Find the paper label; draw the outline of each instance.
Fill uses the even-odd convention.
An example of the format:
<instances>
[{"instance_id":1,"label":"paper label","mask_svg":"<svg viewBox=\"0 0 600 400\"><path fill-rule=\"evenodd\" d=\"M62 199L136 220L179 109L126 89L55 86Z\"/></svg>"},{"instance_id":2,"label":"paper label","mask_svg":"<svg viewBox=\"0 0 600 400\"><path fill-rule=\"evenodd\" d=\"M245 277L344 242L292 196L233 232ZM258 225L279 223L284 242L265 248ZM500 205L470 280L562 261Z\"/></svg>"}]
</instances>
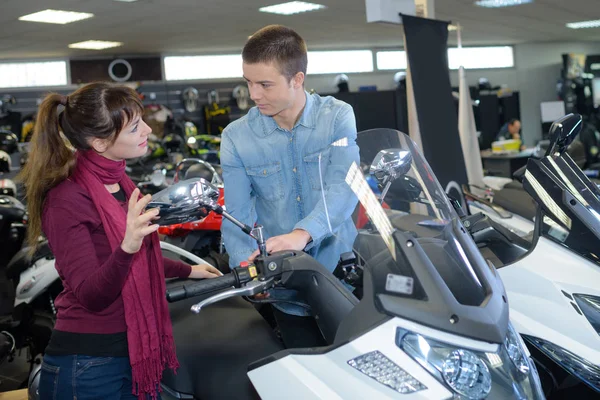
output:
<instances>
[{"instance_id":1,"label":"paper label","mask_svg":"<svg viewBox=\"0 0 600 400\"><path fill-rule=\"evenodd\" d=\"M413 285L414 281L413 278L399 275L392 274L388 274L386 282L386 289L388 292L401 293L399 294L411 295L413 292Z\"/></svg>"}]
</instances>

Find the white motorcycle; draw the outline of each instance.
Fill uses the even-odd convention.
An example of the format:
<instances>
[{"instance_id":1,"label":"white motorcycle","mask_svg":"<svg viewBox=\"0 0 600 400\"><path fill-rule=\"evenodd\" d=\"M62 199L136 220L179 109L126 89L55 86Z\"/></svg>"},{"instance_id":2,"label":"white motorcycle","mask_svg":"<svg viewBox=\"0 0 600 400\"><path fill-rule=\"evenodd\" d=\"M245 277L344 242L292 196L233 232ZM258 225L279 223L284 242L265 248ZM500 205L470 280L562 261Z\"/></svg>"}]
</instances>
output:
<instances>
[{"instance_id":1,"label":"white motorcycle","mask_svg":"<svg viewBox=\"0 0 600 400\"><path fill-rule=\"evenodd\" d=\"M399 148L381 152L374 167L398 178L408 177L411 185L419 185L422 195L408 201L408 211L399 210L391 220L380 206L357 165L353 164L347 172L345 180L365 207L376 230L362 237L356 251L369 260L363 271L363 296L360 303L342 283L312 257L301 251L286 251L267 254L262 226L251 228L236 220L217 204L218 189L203 179L183 181L154 196L152 206L161 208L161 218L180 218L201 208L218 212L256 240L260 253L254 264L238 267L222 277L168 288L167 298L172 302L171 314L180 367L176 376L165 372L162 387L167 394L176 398L203 399L240 398L285 399L485 399L544 399L537 371L522 340L509 322L507 297L498 273L486 263L449 202L427 163L407 135L399 133ZM309 306L327 346L285 350L252 306L241 299L281 287L296 290ZM415 223L421 230L408 230L405 223Z\"/></svg>"},{"instance_id":2,"label":"white motorcycle","mask_svg":"<svg viewBox=\"0 0 600 400\"><path fill-rule=\"evenodd\" d=\"M514 327L526 340L534 357L544 371L541 375L546 387L553 391L563 391L567 388L578 390L577 394L570 394L569 398L584 398L600 393L600 253L600 190L588 178L565 151L580 131L581 116L570 114L555 122L551 129L552 144L542 159L530 159L523 173L523 187L536 204L536 215L532 224L535 228L529 236L518 235L493 218L485 218L480 214L474 214L463 221L486 259L497 268L507 290ZM576 385L582 382L593 390L586 390Z\"/></svg>"}]
</instances>

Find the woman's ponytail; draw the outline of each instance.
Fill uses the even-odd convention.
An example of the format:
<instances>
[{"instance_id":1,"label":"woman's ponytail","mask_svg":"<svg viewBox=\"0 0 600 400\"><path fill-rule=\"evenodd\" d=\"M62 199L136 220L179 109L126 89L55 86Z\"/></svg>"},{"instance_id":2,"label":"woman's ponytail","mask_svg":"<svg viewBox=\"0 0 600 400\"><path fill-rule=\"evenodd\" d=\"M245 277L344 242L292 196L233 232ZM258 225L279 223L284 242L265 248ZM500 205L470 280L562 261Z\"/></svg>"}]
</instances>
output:
<instances>
[{"instance_id":1,"label":"woman's ponytail","mask_svg":"<svg viewBox=\"0 0 600 400\"><path fill-rule=\"evenodd\" d=\"M68 97L53 92L47 96L40 105L33 134L30 145L30 152L27 162L18 178L25 185L25 196L29 215L27 237L28 243L31 247L31 255L35 250L38 239L42 232L42 213L45 199L49 190L68 178L75 163L75 154L60 131L59 118L63 117L59 110L59 105L68 108Z\"/></svg>"}]
</instances>

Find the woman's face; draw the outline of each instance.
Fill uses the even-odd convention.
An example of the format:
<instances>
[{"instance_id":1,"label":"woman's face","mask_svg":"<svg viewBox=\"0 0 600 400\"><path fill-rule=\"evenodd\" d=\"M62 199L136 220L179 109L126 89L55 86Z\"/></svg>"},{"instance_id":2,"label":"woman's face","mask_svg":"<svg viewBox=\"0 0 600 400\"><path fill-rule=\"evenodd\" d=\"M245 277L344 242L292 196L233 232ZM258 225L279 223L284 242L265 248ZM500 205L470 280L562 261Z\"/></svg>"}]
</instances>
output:
<instances>
[{"instance_id":1,"label":"woman's face","mask_svg":"<svg viewBox=\"0 0 600 400\"><path fill-rule=\"evenodd\" d=\"M124 159L128 159L140 157L146 154L147 150L147 140L148 136L152 131L151 129L138 114L121 130L113 144L105 145L105 151L100 151L94 144L94 147L100 154L109 159L119 161Z\"/></svg>"}]
</instances>

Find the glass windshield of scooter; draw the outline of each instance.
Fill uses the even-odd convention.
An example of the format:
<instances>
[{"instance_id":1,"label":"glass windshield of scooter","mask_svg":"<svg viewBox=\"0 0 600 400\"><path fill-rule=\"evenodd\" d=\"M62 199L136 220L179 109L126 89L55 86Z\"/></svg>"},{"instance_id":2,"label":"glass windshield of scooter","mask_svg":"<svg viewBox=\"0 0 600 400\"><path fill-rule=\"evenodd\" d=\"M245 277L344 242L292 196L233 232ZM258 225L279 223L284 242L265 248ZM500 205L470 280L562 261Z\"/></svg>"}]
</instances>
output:
<instances>
[{"instance_id":1,"label":"glass windshield of scooter","mask_svg":"<svg viewBox=\"0 0 600 400\"><path fill-rule=\"evenodd\" d=\"M466 232L435 175L414 142L405 134L396 131L395 148L383 149L375 157L371 165L367 166L363 159L362 168L354 164L350 167L345 180L359 199L358 209L355 213L356 226L359 230L359 235L354 247L368 265L385 265L389 272L385 286L376 290L416 299L431 297L417 270L427 270L426 263L436 271L428 275L429 286L439 290L439 279L461 305L478 306L485 302L488 292L483 278L489 268ZM418 248L417 256L407 260L406 246ZM372 143L377 143L379 129L367 132L372 136ZM389 136L390 129L380 130ZM385 194L381 205L381 194Z\"/></svg>"},{"instance_id":2,"label":"glass windshield of scooter","mask_svg":"<svg viewBox=\"0 0 600 400\"><path fill-rule=\"evenodd\" d=\"M541 166L534 164L529 167L525 177L532 189L535 198L542 206L544 213L541 234L568 247L572 250L592 261L600 264L600 191L597 185L586 176L568 154L546 156L541 162Z\"/></svg>"}]
</instances>

